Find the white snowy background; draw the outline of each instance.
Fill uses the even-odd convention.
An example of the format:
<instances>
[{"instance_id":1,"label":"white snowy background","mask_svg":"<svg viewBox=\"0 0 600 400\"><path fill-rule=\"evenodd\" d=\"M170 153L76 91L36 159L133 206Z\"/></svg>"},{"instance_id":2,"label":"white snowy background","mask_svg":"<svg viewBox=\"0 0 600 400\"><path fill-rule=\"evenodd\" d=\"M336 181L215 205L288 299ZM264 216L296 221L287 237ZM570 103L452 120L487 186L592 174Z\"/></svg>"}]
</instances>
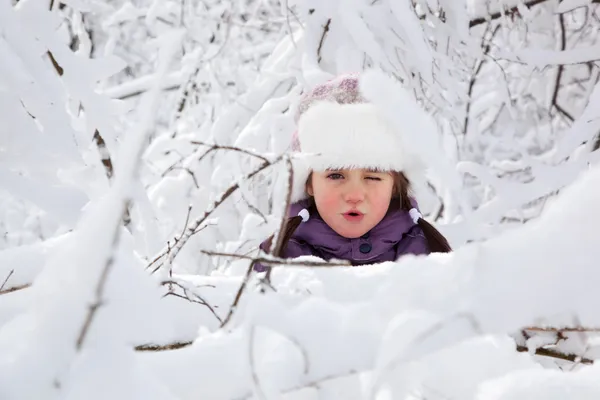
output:
<instances>
[{"instance_id":1,"label":"white snowy background","mask_svg":"<svg viewBox=\"0 0 600 400\"><path fill-rule=\"evenodd\" d=\"M206 399L597 400L600 396L600 355L600 238L600 85L600 3L591 0L0 0L0 399ZM386 109L430 168L426 184L415 189L423 212L449 239L456 252L358 268L320 265L311 257L286 263L257 251L258 243L279 229L286 206L290 139L294 129L293 115L302 92L341 73L368 70L369 97ZM436 119L437 130L413 120L411 111L393 107L403 99L383 77L390 76ZM274 264L270 278L252 273L252 263L258 259Z\"/></svg>"}]
</instances>

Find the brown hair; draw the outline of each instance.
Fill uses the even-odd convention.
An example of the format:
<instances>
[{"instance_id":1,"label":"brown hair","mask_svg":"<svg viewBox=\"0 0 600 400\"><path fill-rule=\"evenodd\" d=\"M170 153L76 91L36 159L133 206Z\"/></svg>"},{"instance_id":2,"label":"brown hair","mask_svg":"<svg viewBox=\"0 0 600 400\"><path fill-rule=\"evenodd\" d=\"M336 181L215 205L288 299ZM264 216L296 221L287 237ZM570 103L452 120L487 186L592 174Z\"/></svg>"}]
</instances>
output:
<instances>
[{"instance_id":1,"label":"brown hair","mask_svg":"<svg viewBox=\"0 0 600 400\"><path fill-rule=\"evenodd\" d=\"M423 218L422 217L418 219L417 223L421 229L427 241L430 252L435 253L442 253L451 252L452 250L446 238L432 225ZM410 183L403 173L393 173L396 190L400 201L400 208L407 212L413 207L408 194L410 186ZM392 201L399 199L395 197Z\"/></svg>"},{"instance_id":2,"label":"brown hair","mask_svg":"<svg viewBox=\"0 0 600 400\"><path fill-rule=\"evenodd\" d=\"M428 244L429 251L433 253L440 253L451 252L452 250L446 238L432 225L423 218L419 218L417 223L423 232ZM393 172L394 182L394 191L396 195L392 197L390 206L396 206L407 212L413 207L410 201L409 195L410 183L406 176L400 172ZM285 225L280 248L274 256L282 257L285 252L287 244L302 221L302 217L298 216L293 216L288 219ZM309 208L308 206L309 215L314 215L318 212L312 196L309 200ZM273 236L270 236L263 249L268 251L270 249ZM312 178L312 174L310 174L307 181Z\"/></svg>"}]
</instances>

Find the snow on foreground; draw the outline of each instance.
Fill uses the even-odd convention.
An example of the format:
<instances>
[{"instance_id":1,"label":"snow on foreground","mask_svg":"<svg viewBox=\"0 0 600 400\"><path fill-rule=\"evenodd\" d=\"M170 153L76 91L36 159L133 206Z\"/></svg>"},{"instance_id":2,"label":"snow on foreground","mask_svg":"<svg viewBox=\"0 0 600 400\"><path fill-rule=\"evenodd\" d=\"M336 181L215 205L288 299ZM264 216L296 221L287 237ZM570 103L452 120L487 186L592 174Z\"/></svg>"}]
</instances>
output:
<instances>
[{"instance_id":1,"label":"snow on foreground","mask_svg":"<svg viewBox=\"0 0 600 400\"><path fill-rule=\"evenodd\" d=\"M544 369L527 354L516 353L514 341L507 336L527 326L600 326L599 294L600 270L596 261L600 256L596 233L600 220L600 168L596 167L563 192L540 219L485 243L464 246L453 254L424 257L406 257L402 261L364 268L278 268L272 276L277 292L246 294L246 301L233 320L236 328L200 336L190 348L169 352L139 355L138 360L154 371L179 398L190 399L200 396L213 399L246 398L254 394L261 398L277 398L276 392L294 392L303 387L326 387L337 398L403 399L408 398L462 399L600 399L600 366L589 366L567 373Z\"/></svg>"},{"instance_id":2,"label":"snow on foreground","mask_svg":"<svg viewBox=\"0 0 600 400\"><path fill-rule=\"evenodd\" d=\"M455 399L497 400L514 399L600 399L600 366L580 366L569 372L543 368L530 353L517 353L511 335L528 326L600 326L600 315L596 305L600 303L597 228L600 223L600 167L590 170L557 198L540 219L484 243L464 246L452 254L405 258L401 261L362 268L275 268L272 284L278 290L259 293L253 280L231 322L219 330L213 315L200 308L183 312L172 302L160 299L163 292L132 253L133 245L125 233L114 253L114 265L99 310L83 347L76 344L90 304L97 298L93 276L85 273L86 258L104 256L83 247L94 244L92 228L73 233L57 245L31 288L0 297L8 312L0 324L0 398L173 399L198 399L279 398L286 392L286 398ZM213 295L208 298L223 319L241 280L238 275L189 278L190 285L211 282ZM204 325L193 344L182 350L134 353L133 344L176 338L192 339L188 322ZM90 212L88 222L101 217L102 203ZM74 264L62 270L59 263L68 260L71 253ZM584 357L595 358L591 347Z\"/></svg>"}]
</instances>

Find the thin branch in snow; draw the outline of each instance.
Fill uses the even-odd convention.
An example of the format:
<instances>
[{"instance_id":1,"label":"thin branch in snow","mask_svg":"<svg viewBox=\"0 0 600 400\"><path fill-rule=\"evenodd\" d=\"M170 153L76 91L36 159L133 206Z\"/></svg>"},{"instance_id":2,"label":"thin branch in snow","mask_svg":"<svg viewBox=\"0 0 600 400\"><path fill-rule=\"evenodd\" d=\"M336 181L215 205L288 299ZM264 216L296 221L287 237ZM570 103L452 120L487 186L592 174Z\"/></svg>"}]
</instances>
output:
<instances>
[{"instance_id":1,"label":"thin branch in snow","mask_svg":"<svg viewBox=\"0 0 600 400\"><path fill-rule=\"evenodd\" d=\"M190 142L195 145L206 146L210 148L197 160L200 161L204 158L211 152L219 150L229 150L242 153L259 159L266 163L270 162L266 157L251 151L237 147L233 146L220 145L214 144L209 144L204 142L198 141L192 141Z\"/></svg>"},{"instance_id":2,"label":"thin branch in snow","mask_svg":"<svg viewBox=\"0 0 600 400\"><path fill-rule=\"evenodd\" d=\"M575 354L567 354L556 350L545 348L539 348L535 350L535 354L537 355L555 358L567 361L576 362L589 365L594 364L594 360L582 357ZM529 352L528 346L517 345L516 348L518 352Z\"/></svg>"},{"instance_id":3,"label":"thin branch in snow","mask_svg":"<svg viewBox=\"0 0 600 400\"><path fill-rule=\"evenodd\" d=\"M254 205L248 200L244 194L245 193L241 193L242 200L243 200L248 208L257 215L260 216L263 221L263 223L267 224L269 222L268 221L265 215Z\"/></svg>"},{"instance_id":4,"label":"thin branch in snow","mask_svg":"<svg viewBox=\"0 0 600 400\"><path fill-rule=\"evenodd\" d=\"M2 290L0 290L0 295L2 295L25 289L29 288L32 285L30 284L25 284L21 285L15 286Z\"/></svg>"},{"instance_id":5,"label":"thin branch in snow","mask_svg":"<svg viewBox=\"0 0 600 400\"><path fill-rule=\"evenodd\" d=\"M220 323L224 322L223 321L216 313L212 307L208 303L203 300L198 300L190 298L187 296L181 295L177 293L173 292L169 292L162 296L164 297L171 296L172 296L187 300L190 302L200 304L206 306ZM200 296L198 296L194 294L194 296L198 297Z\"/></svg>"},{"instance_id":6,"label":"thin branch in snow","mask_svg":"<svg viewBox=\"0 0 600 400\"><path fill-rule=\"evenodd\" d=\"M293 35L293 31L291 25L289 16L290 12L289 3L288 5L288 0L284 0L283 7L284 7L286 11L285 15L286 25L290 39L295 49L296 47L297 49L297 45Z\"/></svg>"},{"instance_id":7,"label":"thin branch in snow","mask_svg":"<svg viewBox=\"0 0 600 400\"><path fill-rule=\"evenodd\" d=\"M283 245L284 245L283 241L288 222L287 213L290 207L291 201L294 178L294 173L293 166L288 156L286 162L287 170L288 174L287 191L285 204L281 219L279 230L274 234L275 244L272 250L271 254L276 257L282 257ZM271 269L268 269L264 278L264 283L270 286Z\"/></svg>"},{"instance_id":8,"label":"thin branch in snow","mask_svg":"<svg viewBox=\"0 0 600 400\"><path fill-rule=\"evenodd\" d=\"M323 29L323 32L321 37L319 43L317 50L317 58L319 64L321 61L321 53L323 44L327 34L328 33L331 21L331 18L329 18L326 23Z\"/></svg>"},{"instance_id":9,"label":"thin branch in snow","mask_svg":"<svg viewBox=\"0 0 600 400\"><path fill-rule=\"evenodd\" d=\"M473 74L470 79L467 94L467 101L465 113L465 117L463 127L463 136L467 133L469 124L470 114L472 102L472 96L475 85L477 78L483 67L486 60L484 59L476 60L476 65L475 70ZM500 26L498 23L494 29L489 39L487 44L484 46L483 53L486 56L489 52L491 47L491 43L499 30ZM485 40L486 34L489 30L489 23L486 27L486 32L482 36L482 45Z\"/></svg>"},{"instance_id":10,"label":"thin branch in snow","mask_svg":"<svg viewBox=\"0 0 600 400\"><path fill-rule=\"evenodd\" d=\"M148 90L147 88L142 88L144 89L140 89L128 92L115 97L115 99L122 100L127 100L131 98L136 97L140 95L144 94L149 91ZM179 89L180 85L179 83L164 83L162 87L161 86L161 90L165 92L172 91Z\"/></svg>"},{"instance_id":11,"label":"thin branch in snow","mask_svg":"<svg viewBox=\"0 0 600 400\"><path fill-rule=\"evenodd\" d=\"M120 222L125 216L132 200L125 190L131 185L135 178L151 129L150 129L157 106L160 92L160 84L164 78L172 58L173 47L181 40L181 35L178 33L170 35L169 40L164 42L159 51L159 65L157 74L158 78L148 96L144 98L141 107L141 122L138 128L131 135L127 135L126 139L122 145L123 151L122 158L130 161L124 164L115 177L115 181L111 189L115 195L115 203L112 207L118 207L118 213L113 216L118 219L111 221L113 231L105 233L110 235L111 243L104 261L94 292L94 302L88 307L88 312L82 325L76 343L76 349L80 351L84 344L97 311L104 303L103 298L109 275L114 265L117 248L119 244L121 228Z\"/></svg>"},{"instance_id":12,"label":"thin branch in snow","mask_svg":"<svg viewBox=\"0 0 600 400\"><path fill-rule=\"evenodd\" d=\"M185 342L175 342L170 344L164 345L147 344L135 346L135 351L156 351L154 352L161 351L176 350L190 346L192 343L190 340Z\"/></svg>"},{"instance_id":13,"label":"thin branch in snow","mask_svg":"<svg viewBox=\"0 0 600 400\"><path fill-rule=\"evenodd\" d=\"M347 267L352 265L346 261L335 261L337 262L329 261L318 262L312 261L297 261L293 259L283 259L271 257L253 257L245 255L230 253L218 252L203 250L202 253L211 256L216 256L236 258L255 261L258 263L276 266L277 265L311 267Z\"/></svg>"},{"instance_id":14,"label":"thin branch in snow","mask_svg":"<svg viewBox=\"0 0 600 400\"><path fill-rule=\"evenodd\" d=\"M181 170L187 172L191 177L193 181L196 188L199 189L200 187L197 179L194 173L190 168L180 166L176 166L175 164L171 166L170 166L167 170L160 175L164 178L169 172L177 170Z\"/></svg>"},{"instance_id":15,"label":"thin branch in snow","mask_svg":"<svg viewBox=\"0 0 600 400\"><path fill-rule=\"evenodd\" d=\"M316 379L311 380L299 385L291 387L282 391L282 394L290 394L302 390L309 388L319 389L321 384L326 383L326 382L339 379L356 375L365 371L350 369L346 371L321 377ZM240 397L236 398L236 400L244 400L253 398L251 393L249 393Z\"/></svg>"},{"instance_id":16,"label":"thin branch in snow","mask_svg":"<svg viewBox=\"0 0 600 400\"><path fill-rule=\"evenodd\" d=\"M558 333L573 332L600 332L600 328L596 327L587 327L577 326L575 327L560 327L562 328L554 327L528 327L524 328L525 331L546 332L554 332Z\"/></svg>"},{"instance_id":17,"label":"thin branch in snow","mask_svg":"<svg viewBox=\"0 0 600 400\"><path fill-rule=\"evenodd\" d=\"M173 296L178 297L189 301L195 303L203 305L208 308L215 318L221 323L224 322L214 309L203 297L196 293L191 289L185 286L181 283L175 280L172 279L161 282L161 286L165 285L169 286L169 291L162 297ZM183 296L173 291L173 285L183 290ZM189 296L191 294L193 298Z\"/></svg>"},{"instance_id":18,"label":"thin branch in snow","mask_svg":"<svg viewBox=\"0 0 600 400\"><path fill-rule=\"evenodd\" d=\"M283 245L284 232L287 224L287 220L286 213L290 206L291 202L292 192L294 177L294 173L293 166L289 157L286 157L286 163L288 175L287 190L286 198L282 220L280 224L279 230L276 234L276 244L274 247L272 254L277 257L280 257Z\"/></svg>"},{"instance_id":19,"label":"thin branch in snow","mask_svg":"<svg viewBox=\"0 0 600 400\"><path fill-rule=\"evenodd\" d=\"M254 346L255 326L252 324L249 328L248 347L250 368L254 389L254 391L258 398L263 399L267 399L264 393L259 380L258 375L256 371L254 359Z\"/></svg>"},{"instance_id":20,"label":"thin branch in snow","mask_svg":"<svg viewBox=\"0 0 600 400\"><path fill-rule=\"evenodd\" d=\"M469 28L488 22L492 20L498 19L507 14L518 13L518 6L515 6L509 9L493 13L487 16L472 19L469 23ZM531 1L526 1L522 3L525 7L529 8L545 2L549 0L529 0Z\"/></svg>"},{"instance_id":21,"label":"thin branch in snow","mask_svg":"<svg viewBox=\"0 0 600 400\"><path fill-rule=\"evenodd\" d=\"M203 225L211 214L228 198L239 189L239 183L235 183L219 195L210 207L206 210L202 216L195 220L191 227L188 227L184 235L176 239L175 246L171 249L168 248L162 251L146 268L149 268L162 259L168 256L170 261L174 259L192 236L204 229ZM270 166L280 161L284 156L280 156L272 162L266 161L262 163L259 167L242 177L241 177L240 181L247 181ZM164 265L164 261L161 261L153 271L153 274Z\"/></svg>"},{"instance_id":22,"label":"thin branch in snow","mask_svg":"<svg viewBox=\"0 0 600 400\"><path fill-rule=\"evenodd\" d=\"M551 107L553 107L572 122L574 122L574 117L558 104L558 95L560 88L564 69L564 65L560 64L557 68L557 73L552 98ZM562 13L558 15L560 30L560 51L564 51L566 47L566 35L564 17Z\"/></svg>"},{"instance_id":23,"label":"thin branch in snow","mask_svg":"<svg viewBox=\"0 0 600 400\"><path fill-rule=\"evenodd\" d=\"M225 319L222 321L221 328L225 327L231 319L237 308L242 295L246 288L253 271L254 267L257 262L256 260L252 260L249 264L244 278L237 292L234 300Z\"/></svg>"},{"instance_id":24,"label":"thin branch in snow","mask_svg":"<svg viewBox=\"0 0 600 400\"><path fill-rule=\"evenodd\" d=\"M114 264L114 255L119 242L120 235L119 234L121 228L119 223L117 224L113 233L110 254L106 260L101 272L100 277L96 285L95 292L95 301L89 306L85 321L82 326L76 342L77 351L81 349L84 343L90 328L92 322L98 309L103 305L102 297L104 293L106 282ZM122 210L121 215L124 217L129 205L129 200L124 200L121 206Z\"/></svg>"},{"instance_id":25,"label":"thin branch in snow","mask_svg":"<svg viewBox=\"0 0 600 400\"><path fill-rule=\"evenodd\" d=\"M114 168L112 160L109 152L105 142L98 129L95 129L93 139L98 149L100 156L102 165L104 166L108 179L111 180L113 176L114 172ZM129 208L127 208L123 216L123 223L126 228L129 229L132 220Z\"/></svg>"},{"instance_id":26,"label":"thin branch in snow","mask_svg":"<svg viewBox=\"0 0 600 400\"><path fill-rule=\"evenodd\" d=\"M189 205L188 208L186 217L185 221L183 225L182 231L179 236L180 238L184 236L185 232L188 227L190 217L192 209L192 205ZM172 280L172 263L170 263L169 266L169 276ZM178 242L178 238L176 236L174 239L176 244ZM170 244L168 241L168 249L170 252Z\"/></svg>"},{"instance_id":27,"label":"thin branch in snow","mask_svg":"<svg viewBox=\"0 0 600 400\"><path fill-rule=\"evenodd\" d=\"M447 324L463 319L467 321L472 331L477 334L482 335L483 332L474 314L461 312L451 317L434 324L417 337L411 340L410 345L404 347L409 348L417 346L437 334L447 326ZM400 365L411 360L405 357L405 351L393 356L385 365L381 367L381 371L380 375L373 385L371 393L377 393L383 383L383 380L390 374Z\"/></svg>"},{"instance_id":28,"label":"thin branch in snow","mask_svg":"<svg viewBox=\"0 0 600 400\"><path fill-rule=\"evenodd\" d=\"M14 273L14 269L11 269L11 270L2 284L1 286L0 284L0 292L1 294L6 284L10 278L13 274Z\"/></svg>"},{"instance_id":29,"label":"thin branch in snow","mask_svg":"<svg viewBox=\"0 0 600 400\"><path fill-rule=\"evenodd\" d=\"M95 298L94 302L89 306L87 315L86 315L85 320L77 337L76 347L79 351L84 343L97 311L103 305L102 297L108 276L114 264L114 252L119 242L119 233L120 225L117 225L115 231L113 234L113 239L112 248L110 254L107 258L97 283L96 282ZM124 207L123 214L127 208L128 207Z\"/></svg>"},{"instance_id":30,"label":"thin branch in snow","mask_svg":"<svg viewBox=\"0 0 600 400\"><path fill-rule=\"evenodd\" d=\"M93 136L93 139L97 146L99 151L102 163L106 171L108 178L111 179L114 173L114 169L112 161L105 142L97 129L96 129Z\"/></svg>"},{"instance_id":31,"label":"thin branch in snow","mask_svg":"<svg viewBox=\"0 0 600 400\"><path fill-rule=\"evenodd\" d=\"M48 55L53 66L58 75L61 76L64 74L64 70L58 63L54 57L52 53L53 52L47 51L47 55Z\"/></svg>"}]
</instances>

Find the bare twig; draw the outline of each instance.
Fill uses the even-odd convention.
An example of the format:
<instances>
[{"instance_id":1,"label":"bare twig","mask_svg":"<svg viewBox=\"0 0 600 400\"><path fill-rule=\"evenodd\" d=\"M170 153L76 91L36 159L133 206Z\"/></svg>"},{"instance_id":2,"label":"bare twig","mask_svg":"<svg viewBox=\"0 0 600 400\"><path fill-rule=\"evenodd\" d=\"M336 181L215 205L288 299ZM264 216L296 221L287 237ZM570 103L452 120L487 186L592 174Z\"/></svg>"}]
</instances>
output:
<instances>
[{"instance_id":1,"label":"bare twig","mask_svg":"<svg viewBox=\"0 0 600 400\"><path fill-rule=\"evenodd\" d=\"M596 327L582 327L579 326L575 327L528 327L524 328L525 331L546 332L553 332L557 333L566 332L600 332L600 328Z\"/></svg>"},{"instance_id":2,"label":"bare twig","mask_svg":"<svg viewBox=\"0 0 600 400\"><path fill-rule=\"evenodd\" d=\"M202 251L205 255L216 256L229 257L241 259L251 260L261 264L274 265L272 266L281 265L291 266L308 267L347 267L352 265L347 261L331 262L323 261L325 262L305 261L296 261L293 259L282 259L267 257L255 257L238 254L207 251Z\"/></svg>"},{"instance_id":3,"label":"bare twig","mask_svg":"<svg viewBox=\"0 0 600 400\"><path fill-rule=\"evenodd\" d=\"M463 135L467 134L468 128L471 108L472 102L472 96L476 81L485 63L485 58L476 61L475 71L474 72L470 79L469 85L467 93L467 101L465 113L465 117L463 127ZM496 25L492 33L488 42L484 47L483 54L486 55L490 52L491 44L501 25ZM482 37L482 46L485 39L486 34L489 29L489 23L486 28L486 32Z\"/></svg>"},{"instance_id":4,"label":"bare twig","mask_svg":"<svg viewBox=\"0 0 600 400\"><path fill-rule=\"evenodd\" d=\"M182 284L174 280L161 281L161 285L169 285L169 292L162 297L170 296L169 295L177 297L188 300L188 301L203 305L208 308L215 318L221 323L223 322L220 316L216 313L214 309L206 300L189 288L186 287ZM178 294L172 291L173 284L183 290L184 296ZM194 299L189 297L190 292Z\"/></svg>"},{"instance_id":5,"label":"bare twig","mask_svg":"<svg viewBox=\"0 0 600 400\"><path fill-rule=\"evenodd\" d=\"M111 180L114 173L114 169L110 154L106 145L106 143L97 128L93 134L93 139L98 149L100 155L101 161L105 169L108 179ZM131 215L128 207L123 215L123 223L125 227L129 229L131 222ZM79 106L83 109L82 105Z\"/></svg>"},{"instance_id":6,"label":"bare twig","mask_svg":"<svg viewBox=\"0 0 600 400\"><path fill-rule=\"evenodd\" d=\"M515 7L510 8L505 11L503 10L489 15L484 17L481 17L470 20L469 24L469 28L482 24L489 21L501 18L504 15L518 12L518 6L513 6ZM548 1L546 0L529 0L521 4L526 7L532 7L539 4Z\"/></svg>"},{"instance_id":7,"label":"bare twig","mask_svg":"<svg viewBox=\"0 0 600 400\"><path fill-rule=\"evenodd\" d=\"M567 354L556 350L544 348L539 348L535 350L535 355L545 356L559 359L572 362L576 362L589 365L594 363L594 360L586 358L584 358L574 354ZM529 352L528 346L517 345L516 349L519 352Z\"/></svg>"},{"instance_id":8,"label":"bare twig","mask_svg":"<svg viewBox=\"0 0 600 400\"><path fill-rule=\"evenodd\" d=\"M162 351L175 350L187 347L191 345L193 341L187 341L185 342L176 342L165 345L147 344L135 346L135 351Z\"/></svg>"},{"instance_id":9,"label":"bare twig","mask_svg":"<svg viewBox=\"0 0 600 400\"><path fill-rule=\"evenodd\" d=\"M224 320L221 325L221 328L225 327L228 324L237 308L242 295L246 288L252 274L255 265L257 261L256 260L252 260L249 265L246 272L245 276L237 292L234 300L225 319Z\"/></svg>"},{"instance_id":10,"label":"bare twig","mask_svg":"<svg viewBox=\"0 0 600 400\"><path fill-rule=\"evenodd\" d=\"M47 51L47 55L48 55L53 66L58 75L61 76L64 74L64 70L58 63L54 57L54 56L51 51Z\"/></svg>"},{"instance_id":11,"label":"bare twig","mask_svg":"<svg viewBox=\"0 0 600 400\"><path fill-rule=\"evenodd\" d=\"M293 187L294 175L293 166L288 156L286 160L288 176L286 200L279 229L275 234L275 245L272 250L271 254L276 257L282 257L284 243L283 241L288 222L287 214L290 206ZM271 270L269 267L264 278L265 282L270 285Z\"/></svg>"},{"instance_id":12,"label":"bare twig","mask_svg":"<svg viewBox=\"0 0 600 400\"><path fill-rule=\"evenodd\" d=\"M347 377L356 375L361 373L363 371L351 369L350 370L335 374L328 375L320 377L315 379L309 380L299 385L293 386L286 389L281 392L284 394L288 394L308 388L313 388L318 389L320 385L326 382ZM252 398L252 394L249 393L240 397L236 398L236 400L244 400Z\"/></svg>"},{"instance_id":13,"label":"bare twig","mask_svg":"<svg viewBox=\"0 0 600 400\"><path fill-rule=\"evenodd\" d=\"M276 244L271 254L280 258L283 245L284 232L287 224L287 211L290 207L293 185L294 175L293 166L288 156L286 160L288 176L287 189L286 200L281 223L278 231L275 236L276 240L275 242Z\"/></svg>"},{"instance_id":14,"label":"bare twig","mask_svg":"<svg viewBox=\"0 0 600 400\"><path fill-rule=\"evenodd\" d=\"M0 292L1 294L5 286L8 281L13 274L14 273L14 269L12 269L7 276L3 283L0 287Z\"/></svg>"},{"instance_id":15,"label":"bare twig","mask_svg":"<svg viewBox=\"0 0 600 400\"><path fill-rule=\"evenodd\" d=\"M249 201L243 193L241 193L242 200L245 202L249 209L257 215L264 221L262 222L266 224L269 222L268 221L265 215L254 205Z\"/></svg>"},{"instance_id":16,"label":"bare twig","mask_svg":"<svg viewBox=\"0 0 600 400\"><path fill-rule=\"evenodd\" d=\"M297 49L297 45L293 35L293 31L291 25L289 16L290 12L290 9L288 4L288 0L285 0L285 4L284 4L286 11L285 20L286 18L286 25L290 39L295 49L296 47Z\"/></svg>"},{"instance_id":17,"label":"bare twig","mask_svg":"<svg viewBox=\"0 0 600 400\"><path fill-rule=\"evenodd\" d=\"M162 173L162 177L165 177L167 173L168 173L175 170L182 170L188 173L191 177L193 181L196 188L199 189L200 187L198 183L197 179L194 173L190 168L180 166L176 166L175 164L171 166L166 170L166 171Z\"/></svg>"},{"instance_id":18,"label":"bare twig","mask_svg":"<svg viewBox=\"0 0 600 400\"><path fill-rule=\"evenodd\" d=\"M93 303L89 306L85 321L82 326L76 342L77 351L81 349L87 336L89 329L97 311L103 304L102 297L104 293L106 282L114 264L114 253L119 242L120 234L120 224L116 224L113 232L113 236L112 246L110 254L107 258L103 267L95 289L95 298ZM121 216L125 214L129 205L129 201L125 200L122 204L122 209Z\"/></svg>"},{"instance_id":19,"label":"bare twig","mask_svg":"<svg viewBox=\"0 0 600 400\"><path fill-rule=\"evenodd\" d=\"M317 50L317 57L318 63L320 63L322 58L321 55L322 47L327 34L328 33L331 21L331 18L329 18L326 23L324 27L323 31Z\"/></svg>"},{"instance_id":20,"label":"bare twig","mask_svg":"<svg viewBox=\"0 0 600 400\"><path fill-rule=\"evenodd\" d=\"M186 106L191 93L192 93L198 88L196 80L199 74L202 70L205 64L217 58L223 51L229 42L231 31L231 14L227 13L223 21L226 25L226 27L223 42L215 53L208 57L198 59L195 69L188 77L186 81L183 85L176 85L171 89L178 89L182 87L184 88L183 92L179 101L177 107L172 125L178 122ZM177 134L177 130L174 130L172 134L172 138L175 138Z\"/></svg>"},{"instance_id":21,"label":"bare twig","mask_svg":"<svg viewBox=\"0 0 600 400\"><path fill-rule=\"evenodd\" d=\"M560 89L562 76L564 69L564 65L562 64L558 66L557 72L551 104L551 107L553 107L572 122L574 122L574 117L558 104L558 94ZM558 19L559 19L560 33L560 50L564 51L566 47L566 35L564 19L564 14L559 14Z\"/></svg>"},{"instance_id":22,"label":"bare twig","mask_svg":"<svg viewBox=\"0 0 600 400\"><path fill-rule=\"evenodd\" d=\"M31 287L31 284L25 284L21 285L15 286L2 290L0 290L0 295L2 295L14 292L25 289Z\"/></svg>"},{"instance_id":23,"label":"bare twig","mask_svg":"<svg viewBox=\"0 0 600 400\"><path fill-rule=\"evenodd\" d=\"M138 89L140 90L136 90L122 94L116 97L115 98L119 100L125 100L144 94L149 91L147 90L149 89ZM176 90L180 88L180 84L178 83L173 83L171 84L165 83L161 88L162 91L171 91Z\"/></svg>"},{"instance_id":24,"label":"bare twig","mask_svg":"<svg viewBox=\"0 0 600 400\"><path fill-rule=\"evenodd\" d=\"M112 178L114 171L113 164L105 142L103 138L100 134L98 130L96 129L93 136L93 139L97 146L100 154L101 161L105 169L107 177L110 179Z\"/></svg>"},{"instance_id":25,"label":"bare twig","mask_svg":"<svg viewBox=\"0 0 600 400\"><path fill-rule=\"evenodd\" d=\"M191 141L192 144L206 146L210 148L202 155L198 161L200 161L209 153L213 151L222 150L228 150L242 153L259 159L267 163L270 161L267 158L257 153L248 150L233 146L220 145L214 144L209 144L204 142L198 141Z\"/></svg>"},{"instance_id":26,"label":"bare twig","mask_svg":"<svg viewBox=\"0 0 600 400\"><path fill-rule=\"evenodd\" d=\"M511 14L518 13L518 6L514 6L514 7L488 15L488 16L471 19L469 23L469 28L479 25L489 21L501 18L504 14ZM535 6L539 4L544 3L549 0L530 0L522 3L522 5L528 8ZM596 4L600 3L600 0L593 0L588 3L591 4Z\"/></svg>"},{"instance_id":27,"label":"bare twig","mask_svg":"<svg viewBox=\"0 0 600 400\"><path fill-rule=\"evenodd\" d=\"M181 234L180 235L180 236L184 236L183 235L189 223L190 216L192 208L192 205L189 205L186 217Z\"/></svg>"},{"instance_id":28,"label":"bare twig","mask_svg":"<svg viewBox=\"0 0 600 400\"><path fill-rule=\"evenodd\" d=\"M154 272L164 265L164 261L158 262L168 255L171 261L173 260L189 240L190 238L201 230L202 225L215 210L228 198L239 189L239 183L235 183L219 195L210 207L204 212L202 216L195 220L192 226L187 229L184 234L176 239L175 246L171 249L168 248L162 251L146 268L151 268L154 264L159 263L157 267L152 271ZM247 181L268 167L280 161L283 156L280 156L272 162L266 161L262 163L259 167L242 177L239 181Z\"/></svg>"},{"instance_id":29,"label":"bare twig","mask_svg":"<svg viewBox=\"0 0 600 400\"><path fill-rule=\"evenodd\" d=\"M264 393L259 380L258 375L256 371L254 357L254 346L255 326L253 325L249 327L248 348L248 352L251 374L254 388L254 392L257 394L259 399L267 399Z\"/></svg>"}]
</instances>

